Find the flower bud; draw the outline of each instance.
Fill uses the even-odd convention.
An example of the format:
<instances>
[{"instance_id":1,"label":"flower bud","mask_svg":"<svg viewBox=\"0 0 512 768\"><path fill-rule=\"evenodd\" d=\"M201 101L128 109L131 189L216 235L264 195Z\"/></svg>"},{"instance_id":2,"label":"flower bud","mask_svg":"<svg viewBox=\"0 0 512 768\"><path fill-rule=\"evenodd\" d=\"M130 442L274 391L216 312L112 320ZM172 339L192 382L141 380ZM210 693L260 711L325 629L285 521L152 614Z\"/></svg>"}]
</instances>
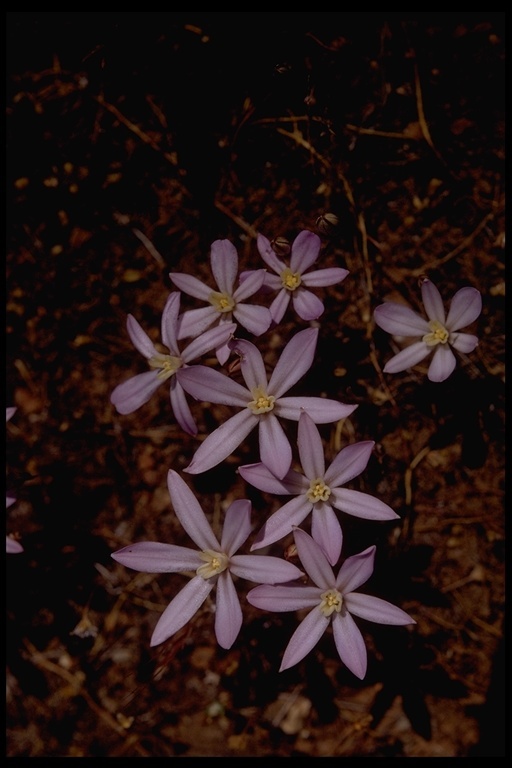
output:
<instances>
[{"instance_id":1,"label":"flower bud","mask_svg":"<svg viewBox=\"0 0 512 768\"><path fill-rule=\"evenodd\" d=\"M316 221L316 225L317 229L321 234L325 235L329 235L333 234L337 227L339 223L339 219L335 214L331 213L325 213L318 217Z\"/></svg>"},{"instance_id":2,"label":"flower bud","mask_svg":"<svg viewBox=\"0 0 512 768\"><path fill-rule=\"evenodd\" d=\"M273 239L270 244L272 249L276 255L276 256L281 257L287 256L290 252L291 248L290 243L287 238L280 236Z\"/></svg>"}]
</instances>

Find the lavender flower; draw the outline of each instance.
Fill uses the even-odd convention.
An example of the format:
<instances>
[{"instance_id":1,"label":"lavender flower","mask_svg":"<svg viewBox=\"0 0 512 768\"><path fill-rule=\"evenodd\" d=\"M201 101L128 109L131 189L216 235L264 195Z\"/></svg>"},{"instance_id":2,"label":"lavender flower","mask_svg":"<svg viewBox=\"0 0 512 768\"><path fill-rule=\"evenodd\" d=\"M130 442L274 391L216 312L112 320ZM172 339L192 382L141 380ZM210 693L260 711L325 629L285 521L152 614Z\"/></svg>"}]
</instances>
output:
<instances>
[{"instance_id":1,"label":"lavender flower","mask_svg":"<svg viewBox=\"0 0 512 768\"><path fill-rule=\"evenodd\" d=\"M360 474L366 467L374 445L374 441L365 441L349 445L340 451L326 470L322 440L316 425L307 413L303 412L300 416L298 426L298 448L304 475L291 469L280 481L264 463L241 466L238 471L244 479L260 490L270 493L291 495L295 496L270 516L257 535L251 550L260 549L273 543L287 535L312 512L311 528L312 536L323 549L332 566L339 560L344 536L335 509L362 518L373 520L391 520L399 517L386 503L362 492L341 487Z\"/></svg>"},{"instance_id":2,"label":"lavender flower","mask_svg":"<svg viewBox=\"0 0 512 768\"><path fill-rule=\"evenodd\" d=\"M319 397L282 397L306 372L312 366L318 335L318 329L309 328L295 334L285 347L268 382L264 362L260 352L253 344L245 340L234 339L229 346L241 357L241 370L246 387L218 371L201 366L191 366L183 371L180 380L184 389L195 398L205 401L237 406L243 410L227 420L208 436L199 447L185 471L194 474L201 473L215 466L232 453L255 427L259 426L259 443L261 460L272 469L276 477L283 478L291 467L292 449L278 418L283 418L298 421L302 411L307 411L315 423L328 423L349 416L357 406Z\"/></svg>"},{"instance_id":3,"label":"lavender flower","mask_svg":"<svg viewBox=\"0 0 512 768\"><path fill-rule=\"evenodd\" d=\"M228 322L199 335L180 352L177 343L180 301L180 292L173 292L169 296L163 311L161 322L161 331L162 339L170 354L164 354L158 351L149 337L132 315L128 315L127 328L130 338L135 347L146 359L152 370L135 376L117 386L113 391L110 400L120 414L130 414L148 401L161 384L170 379L170 403L177 421L186 432L194 436L198 431L180 382L180 378L188 363L224 343L231 337L237 325Z\"/></svg>"},{"instance_id":4,"label":"lavender flower","mask_svg":"<svg viewBox=\"0 0 512 768\"><path fill-rule=\"evenodd\" d=\"M421 284L422 298L428 321L410 308L394 302L385 302L374 309L374 318L377 325L390 334L408 337L419 337L420 341L415 341L395 355L389 360L383 369L385 373L395 373L400 372L417 364L433 352L433 356L428 369L428 379L433 382L441 382L447 379L455 369L456 361L452 348L461 353L471 353L478 344L477 336L458 331L471 323L481 314L482 304L480 292L473 287L465 287L458 290L453 296L447 316L438 288L429 280L425 278Z\"/></svg>"},{"instance_id":5,"label":"lavender flower","mask_svg":"<svg viewBox=\"0 0 512 768\"><path fill-rule=\"evenodd\" d=\"M287 646L280 667L282 671L298 663L314 648L329 625L331 625L337 650L342 661L353 674L362 680L365 676L367 667L367 652L362 634L352 616L378 623L392 625L404 625L416 623L409 615L399 608L382 599L353 591L368 580L373 571L376 547L372 546L356 555L346 558L336 577L321 547L307 532L295 528L294 538L298 553L304 568L313 584L305 585L298 583L275 586L260 585L250 590L246 597L250 604L262 610L279 612L311 609L294 632Z\"/></svg>"},{"instance_id":6,"label":"lavender flower","mask_svg":"<svg viewBox=\"0 0 512 768\"><path fill-rule=\"evenodd\" d=\"M260 233L257 238L257 247L262 258L267 265L276 274L266 273L263 286L277 293L270 307L273 322L277 324L281 321L291 300L296 313L305 321L316 319L324 312L324 306L321 300L307 288L325 287L341 282L350 273L346 269L335 267L307 271L317 259L321 248L321 239L312 232L305 230L298 234L291 246L291 254L289 266L278 257L269 240ZM243 281L253 272L248 271L242 274Z\"/></svg>"},{"instance_id":7,"label":"lavender flower","mask_svg":"<svg viewBox=\"0 0 512 768\"><path fill-rule=\"evenodd\" d=\"M23 546L15 539L9 536L6 536L6 553L15 554L23 552ZM16 502L16 496L11 491L7 491L6 496L6 510ZM6 407L6 424L11 419L17 410L17 407Z\"/></svg>"},{"instance_id":8,"label":"lavender flower","mask_svg":"<svg viewBox=\"0 0 512 768\"><path fill-rule=\"evenodd\" d=\"M185 311L180 320L179 339L185 338L207 329L216 321L222 325L235 320L252 334L259 336L269 328L272 320L269 308L245 303L243 302L256 293L262 285L265 275L265 269L256 271L235 289L235 282L238 271L238 256L236 247L227 239L212 242L210 259L212 273L219 290L214 290L196 277L183 273L170 273L169 277L180 290L198 299L208 302L208 306ZM223 365L227 360L231 351L223 341L216 349L218 361Z\"/></svg>"},{"instance_id":9,"label":"lavender flower","mask_svg":"<svg viewBox=\"0 0 512 768\"><path fill-rule=\"evenodd\" d=\"M215 634L220 646L228 650L236 640L242 624L242 612L232 576L252 581L272 584L295 579L303 575L301 571L291 563L276 557L235 554L251 532L250 516L251 512L251 502L245 499L234 501L227 510L220 544L194 494L174 470L168 472L168 487L174 509L184 529L200 550L158 542L140 542L126 547L112 554L113 559L134 570L152 573L162 573L196 571L194 575L185 587L174 597L161 616L153 632L150 645L155 646L165 641L185 625L195 614L215 587L216 589Z\"/></svg>"}]
</instances>

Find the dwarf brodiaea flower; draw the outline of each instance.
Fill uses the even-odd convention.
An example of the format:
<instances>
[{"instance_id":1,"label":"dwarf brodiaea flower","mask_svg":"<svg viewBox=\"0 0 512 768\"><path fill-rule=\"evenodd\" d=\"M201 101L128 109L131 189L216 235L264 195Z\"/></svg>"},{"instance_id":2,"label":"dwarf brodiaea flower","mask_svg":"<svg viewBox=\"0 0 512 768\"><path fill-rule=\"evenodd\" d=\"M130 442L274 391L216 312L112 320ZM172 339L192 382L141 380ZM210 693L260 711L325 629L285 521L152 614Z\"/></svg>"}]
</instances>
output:
<instances>
[{"instance_id":1,"label":"dwarf brodiaea flower","mask_svg":"<svg viewBox=\"0 0 512 768\"><path fill-rule=\"evenodd\" d=\"M180 352L178 346L177 335L179 318L180 292L174 292L169 295L163 311L161 321L161 332L163 344L168 348L168 353L159 352L149 337L132 315L127 316L127 329L131 340L136 349L145 357L151 370L133 377L117 386L111 394L111 401L119 413L126 414L132 413L148 401L161 384L168 381L170 386L170 403L177 421L186 432L192 435L197 434L197 428L180 382L181 373L191 361L227 342L234 332L237 324L227 323L202 333L195 338Z\"/></svg>"},{"instance_id":2,"label":"dwarf brodiaea flower","mask_svg":"<svg viewBox=\"0 0 512 768\"><path fill-rule=\"evenodd\" d=\"M162 643L188 623L214 589L216 589L215 634L220 646L228 650L237 639L243 620L242 611L232 576L259 583L274 584L299 578L303 574L295 565L277 557L235 554L251 533L251 502L245 499L234 501L227 509L221 538L219 542L194 494L174 470L168 472L168 487L174 510L184 529L200 550L158 542L139 542L123 548L111 555L114 560L134 570L152 573L196 572L187 585L172 599L157 623L150 642L151 647Z\"/></svg>"},{"instance_id":3,"label":"dwarf brodiaea flower","mask_svg":"<svg viewBox=\"0 0 512 768\"><path fill-rule=\"evenodd\" d=\"M261 353L250 341L235 339L230 343L231 349L240 356L241 373L245 381L245 387L222 373L204 366L191 366L182 372L181 382L185 390L194 397L204 401L236 406L243 409L228 419L209 435L198 448L185 471L195 474L206 471L219 463L232 453L255 427L259 427L260 458L281 479L290 469L292 458L292 449L279 419L283 418L298 421L302 411L307 411L315 423L329 423L349 416L358 407L322 397L283 397L284 393L300 379L312 365L318 336L318 329L309 328L295 334L284 348L269 380Z\"/></svg>"},{"instance_id":4,"label":"dwarf brodiaea flower","mask_svg":"<svg viewBox=\"0 0 512 768\"><path fill-rule=\"evenodd\" d=\"M447 315L438 289L430 280L424 279L421 284L421 294L428 321L410 308L395 302L385 302L374 309L374 318L377 325L390 334L421 339L412 343L391 358L383 369L385 373L397 373L415 365L433 353L428 370L428 379L433 382L442 382L450 376L457 364L452 348L461 353L471 353L479 343L476 335L461 333L460 329L469 325L481 314L482 302L480 291L471 287L465 287L458 290L453 297Z\"/></svg>"},{"instance_id":5,"label":"dwarf brodiaea flower","mask_svg":"<svg viewBox=\"0 0 512 768\"><path fill-rule=\"evenodd\" d=\"M336 647L341 660L354 675L361 679L365 677L367 666L367 652L362 634L353 618L355 616L372 622L391 625L404 625L416 623L407 613L383 599L354 591L367 581L373 572L376 547L372 546L360 553L346 559L335 576L322 548L309 534L302 530L294 529L295 544L302 564L312 583L306 584L261 585L251 589L247 595L248 602L255 607L268 611L280 612L310 609L293 634L284 653L280 669L282 671L300 662L316 645L326 630L331 624Z\"/></svg>"},{"instance_id":6,"label":"dwarf brodiaea flower","mask_svg":"<svg viewBox=\"0 0 512 768\"><path fill-rule=\"evenodd\" d=\"M334 509L362 518L373 520L389 520L398 518L397 514L385 503L366 493L341 487L360 474L366 467L374 445L374 441L365 441L346 446L339 452L326 471L323 444L319 431L310 416L305 412L299 417L298 432L298 449L304 475L291 469L280 481L264 463L241 466L238 470L244 479L260 490L279 495L295 496L270 516L257 535L251 550L263 548L286 536L312 512L311 531L313 537L323 548L330 563L334 565L340 557L343 539L342 530Z\"/></svg>"},{"instance_id":7,"label":"dwarf brodiaea flower","mask_svg":"<svg viewBox=\"0 0 512 768\"><path fill-rule=\"evenodd\" d=\"M246 303L247 299L255 294L262 286L265 275L265 269L255 271L235 288L235 283L238 272L238 254L234 245L228 239L213 241L211 248L210 260L212 273L217 285L218 290L213 289L197 278L189 274L173 272L169 274L170 279L181 291L208 303L206 307L185 311L180 319L179 340L197 334L198 329L203 332L214 323L224 324L236 321L255 336L259 336L269 328L272 320L269 309L265 307ZM223 364L227 361L230 351L225 343L220 343L216 349L218 361Z\"/></svg>"},{"instance_id":8,"label":"dwarf brodiaea flower","mask_svg":"<svg viewBox=\"0 0 512 768\"><path fill-rule=\"evenodd\" d=\"M292 244L289 266L278 257L269 240L260 233L257 238L257 248L263 260L275 274L266 273L263 285L277 294L270 306L273 321L277 324L281 321L291 300L295 312L305 321L316 319L324 312L324 303L309 289L330 286L340 282L349 274L348 269L333 267L308 271L317 259L321 248L321 240L315 233L305 230L298 234ZM244 281L252 272L248 271L242 274Z\"/></svg>"},{"instance_id":9,"label":"dwarf brodiaea flower","mask_svg":"<svg viewBox=\"0 0 512 768\"><path fill-rule=\"evenodd\" d=\"M15 539L9 536L6 536L6 553L15 554L23 552L23 546ZM16 497L10 490L6 494L6 510L15 503ZM14 415L17 409L16 407L6 407L6 422L8 422Z\"/></svg>"}]
</instances>

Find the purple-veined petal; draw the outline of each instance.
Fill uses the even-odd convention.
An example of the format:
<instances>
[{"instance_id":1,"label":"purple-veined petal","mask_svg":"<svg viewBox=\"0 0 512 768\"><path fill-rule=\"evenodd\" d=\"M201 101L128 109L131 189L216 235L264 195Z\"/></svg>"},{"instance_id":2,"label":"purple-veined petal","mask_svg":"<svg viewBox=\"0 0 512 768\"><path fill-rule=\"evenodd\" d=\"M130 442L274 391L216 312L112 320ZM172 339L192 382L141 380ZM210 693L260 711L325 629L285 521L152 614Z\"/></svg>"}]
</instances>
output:
<instances>
[{"instance_id":1,"label":"purple-veined petal","mask_svg":"<svg viewBox=\"0 0 512 768\"><path fill-rule=\"evenodd\" d=\"M307 479L302 475L292 469L281 479L277 478L271 470L262 462L251 464L239 466L238 471L245 481L262 491L278 495L291 495L303 493L305 494L309 486Z\"/></svg>"},{"instance_id":2,"label":"purple-veined petal","mask_svg":"<svg viewBox=\"0 0 512 768\"><path fill-rule=\"evenodd\" d=\"M232 295L238 270L238 255L237 250L233 243L227 239L220 239L213 242L211 246L211 253L210 257L212 273L221 292Z\"/></svg>"},{"instance_id":3,"label":"purple-veined petal","mask_svg":"<svg viewBox=\"0 0 512 768\"><path fill-rule=\"evenodd\" d=\"M214 289L210 287L200 280L192 275L184 273L170 272L169 276L171 280L178 289L186 294L198 299L205 301L208 301L211 294Z\"/></svg>"},{"instance_id":4,"label":"purple-veined petal","mask_svg":"<svg viewBox=\"0 0 512 768\"><path fill-rule=\"evenodd\" d=\"M430 280L426 279L421 283L421 290L422 298L426 313L430 321L436 321L440 323L444 326L446 316L443 301L440 293L436 286Z\"/></svg>"},{"instance_id":5,"label":"purple-veined petal","mask_svg":"<svg viewBox=\"0 0 512 768\"><path fill-rule=\"evenodd\" d=\"M349 273L349 270L343 268L331 267L308 272L302 275L302 284L308 288L317 287L327 287L341 282L346 278Z\"/></svg>"},{"instance_id":6,"label":"purple-veined petal","mask_svg":"<svg viewBox=\"0 0 512 768\"><path fill-rule=\"evenodd\" d=\"M240 499L232 502L226 512L221 539L221 549L229 558L235 553L246 540L252 531L252 527L250 519L251 515L251 502L246 499Z\"/></svg>"},{"instance_id":7,"label":"purple-veined petal","mask_svg":"<svg viewBox=\"0 0 512 768\"><path fill-rule=\"evenodd\" d=\"M180 304L180 292L174 292L169 295L162 314L161 323L161 335L163 343L169 350L172 355L179 357L180 355L178 348L177 340L178 320Z\"/></svg>"},{"instance_id":8,"label":"purple-veined petal","mask_svg":"<svg viewBox=\"0 0 512 768\"><path fill-rule=\"evenodd\" d=\"M177 422L185 432L193 436L197 434L198 429L185 396L185 393L179 382L179 376L177 375L171 379L170 390L170 400L172 409Z\"/></svg>"},{"instance_id":9,"label":"purple-veined petal","mask_svg":"<svg viewBox=\"0 0 512 768\"><path fill-rule=\"evenodd\" d=\"M209 549L220 552L221 547L195 495L178 473L169 469L167 477L168 490L175 513L186 532L201 550Z\"/></svg>"},{"instance_id":10,"label":"purple-veined petal","mask_svg":"<svg viewBox=\"0 0 512 768\"><path fill-rule=\"evenodd\" d=\"M229 348L229 343L224 344L216 348L216 356L218 361L220 365L225 365L230 357L231 351L230 346Z\"/></svg>"},{"instance_id":11,"label":"purple-veined petal","mask_svg":"<svg viewBox=\"0 0 512 768\"><path fill-rule=\"evenodd\" d=\"M259 449L262 462L268 466L271 466L274 473L281 480L290 469L292 461L292 449L285 432L279 421L273 413L269 412L259 417Z\"/></svg>"},{"instance_id":12,"label":"purple-veined petal","mask_svg":"<svg viewBox=\"0 0 512 768\"><path fill-rule=\"evenodd\" d=\"M269 327L272 321L272 315L267 307L242 303L237 303L235 308L233 314L238 323L251 333L256 336L263 334Z\"/></svg>"},{"instance_id":13,"label":"purple-veined petal","mask_svg":"<svg viewBox=\"0 0 512 768\"><path fill-rule=\"evenodd\" d=\"M301 286L293 292L292 299L293 307L295 311L303 320L308 321L316 319L320 317L324 311L324 304L315 294Z\"/></svg>"},{"instance_id":14,"label":"purple-veined petal","mask_svg":"<svg viewBox=\"0 0 512 768\"><path fill-rule=\"evenodd\" d=\"M358 406L326 398L318 397L281 397L276 402L274 410L277 417L298 421L302 412L306 411L316 424L331 423L347 417L355 411Z\"/></svg>"},{"instance_id":15,"label":"purple-veined petal","mask_svg":"<svg viewBox=\"0 0 512 768\"><path fill-rule=\"evenodd\" d=\"M292 272L301 274L311 266L317 260L321 246L321 240L319 236L312 232L307 230L302 230L294 240L291 247L290 266Z\"/></svg>"},{"instance_id":16,"label":"purple-veined petal","mask_svg":"<svg viewBox=\"0 0 512 768\"><path fill-rule=\"evenodd\" d=\"M293 564L281 558L263 555L235 555L230 560L230 571L235 575L246 580L264 584L276 584L293 581L303 576L303 572Z\"/></svg>"},{"instance_id":17,"label":"purple-veined petal","mask_svg":"<svg viewBox=\"0 0 512 768\"><path fill-rule=\"evenodd\" d=\"M341 553L343 541L343 535L340 523L331 505L325 502L318 502L313 506L311 522L311 533L313 538L320 546L323 550L330 564L333 566L338 562Z\"/></svg>"},{"instance_id":18,"label":"purple-veined petal","mask_svg":"<svg viewBox=\"0 0 512 768\"><path fill-rule=\"evenodd\" d=\"M456 332L450 334L449 342L453 348L462 353L468 354L473 351L479 345L479 340L477 336L465 333Z\"/></svg>"},{"instance_id":19,"label":"purple-veined petal","mask_svg":"<svg viewBox=\"0 0 512 768\"><path fill-rule=\"evenodd\" d=\"M126 323L129 336L135 348L147 359L158 353L153 343L147 334L133 316L129 313Z\"/></svg>"},{"instance_id":20,"label":"purple-veined petal","mask_svg":"<svg viewBox=\"0 0 512 768\"><path fill-rule=\"evenodd\" d=\"M200 576L195 575L182 589L169 604L158 621L150 641L150 646L153 647L163 642L173 635L186 624L195 614L204 602L215 585L213 580L205 580Z\"/></svg>"},{"instance_id":21,"label":"purple-veined petal","mask_svg":"<svg viewBox=\"0 0 512 768\"><path fill-rule=\"evenodd\" d=\"M240 363L241 371L249 392L253 393L256 388L260 388L267 389L267 376L264 362L261 353L255 345L247 340L233 339L230 343L231 350L236 354L240 356Z\"/></svg>"},{"instance_id":22,"label":"purple-veined petal","mask_svg":"<svg viewBox=\"0 0 512 768\"><path fill-rule=\"evenodd\" d=\"M267 273L265 269L251 271L245 273L244 281L240 281L239 285L234 292L233 297L237 304L244 301L248 298L253 295L262 287Z\"/></svg>"},{"instance_id":23,"label":"purple-veined petal","mask_svg":"<svg viewBox=\"0 0 512 768\"><path fill-rule=\"evenodd\" d=\"M367 466L375 441L361 441L360 442L346 446L335 457L325 473L325 482L332 489L345 484L361 474Z\"/></svg>"},{"instance_id":24,"label":"purple-veined petal","mask_svg":"<svg viewBox=\"0 0 512 768\"><path fill-rule=\"evenodd\" d=\"M218 464L231 455L245 438L258 423L258 418L246 408L244 410L234 415L207 436L196 451L190 463L184 471L193 474L197 474L207 471Z\"/></svg>"},{"instance_id":25,"label":"purple-veined petal","mask_svg":"<svg viewBox=\"0 0 512 768\"><path fill-rule=\"evenodd\" d=\"M251 547L251 551L265 547L283 538L287 535L306 518L313 506L311 502L307 499L305 495L301 495L292 499L273 513L266 521L256 536L254 541Z\"/></svg>"},{"instance_id":26,"label":"purple-veined petal","mask_svg":"<svg viewBox=\"0 0 512 768\"><path fill-rule=\"evenodd\" d=\"M292 387L310 368L313 362L318 336L318 328L308 328L295 334L284 348L270 378L268 392L278 398Z\"/></svg>"},{"instance_id":27,"label":"purple-veined petal","mask_svg":"<svg viewBox=\"0 0 512 768\"><path fill-rule=\"evenodd\" d=\"M376 324L385 331L393 335L404 336L423 336L430 332L428 322L420 315L407 306L394 302L385 302L374 309L374 319Z\"/></svg>"},{"instance_id":28,"label":"purple-veined petal","mask_svg":"<svg viewBox=\"0 0 512 768\"><path fill-rule=\"evenodd\" d=\"M336 579L336 587L343 595L353 591L363 584L369 579L373 572L376 547L373 545L365 550L357 554L347 558L342 565Z\"/></svg>"},{"instance_id":29,"label":"purple-veined petal","mask_svg":"<svg viewBox=\"0 0 512 768\"><path fill-rule=\"evenodd\" d=\"M218 403L246 408L252 397L250 392L240 384L221 372L203 365L193 365L180 370L180 382L185 391L196 399L205 402Z\"/></svg>"},{"instance_id":30,"label":"purple-veined petal","mask_svg":"<svg viewBox=\"0 0 512 768\"><path fill-rule=\"evenodd\" d=\"M215 322L219 320L219 312L211 305L200 308L185 311L179 318L178 325L178 340L186 338L198 336L203 333Z\"/></svg>"},{"instance_id":31,"label":"purple-veined petal","mask_svg":"<svg viewBox=\"0 0 512 768\"><path fill-rule=\"evenodd\" d=\"M481 313L482 309L482 300L480 292L476 289L471 287L466 287L458 290L453 297L451 303L446 321L446 326L451 332L456 331L469 325L476 320Z\"/></svg>"},{"instance_id":32,"label":"purple-veined petal","mask_svg":"<svg viewBox=\"0 0 512 768\"><path fill-rule=\"evenodd\" d=\"M253 606L263 610L274 612L288 612L311 608L320 604L321 600L320 591L317 587L311 586L305 586L300 583L289 585L269 585L263 584L252 589L247 594L247 601Z\"/></svg>"},{"instance_id":33,"label":"purple-veined petal","mask_svg":"<svg viewBox=\"0 0 512 768\"><path fill-rule=\"evenodd\" d=\"M148 401L163 382L158 376L158 370L151 370L135 376L122 383L115 387L110 397L111 402L119 413L124 415L132 413Z\"/></svg>"},{"instance_id":34,"label":"purple-veined petal","mask_svg":"<svg viewBox=\"0 0 512 768\"><path fill-rule=\"evenodd\" d=\"M435 348L433 356L428 369L428 377L431 382L441 382L447 379L452 373L456 366L456 357L448 344L442 345L440 344Z\"/></svg>"},{"instance_id":35,"label":"purple-veined petal","mask_svg":"<svg viewBox=\"0 0 512 768\"><path fill-rule=\"evenodd\" d=\"M354 615L366 620L377 623L388 625L407 625L417 623L406 612L394 605L380 598L360 593L351 592L344 597L345 604L348 611Z\"/></svg>"},{"instance_id":36,"label":"purple-veined petal","mask_svg":"<svg viewBox=\"0 0 512 768\"><path fill-rule=\"evenodd\" d=\"M282 671L293 666L302 660L317 644L329 625L330 619L323 614L319 607L314 607L305 617L298 626L291 638L285 650L279 671Z\"/></svg>"},{"instance_id":37,"label":"purple-veined petal","mask_svg":"<svg viewBox=\"0 0 512 768\"><path fill-rule=\"evenodd\" d=\"M183 350L181 354L181 359L187 364L223 344L227 343L235 332L237 327L235 323L221 323L199 335L190 342Z\"/></svg>"},{"instance_id":38,"label":"purple-veined petal","mask_svg":"<svg viewBox=\"0 0 512 768\"><path fill-rule=\"evenodd\" d=\"M291 296L290 292L282 288L272 302L269 308L273 321L276 325L280 323L285 313L290 301Z\"/></svg>"},{"instance_id":39,"label":"purple-veined petal","mask_svg":"<svg viewBox=\"0 0 512 768\"><path fill-rule=\"evenodd\" d=\"M380 500L366 493L345 488L333 488L331 495L329 500L335 508L346 513L364 519L385 521L400 518L389 506Z\"/></svg>"},{"instance_id":40,"label":"purple-veined petal","mask_svg":"<svg viewBox=\"0 0 512 768\"><path fill-rule=\"evenodd\" d=\"M23 547L18 541L14 539L9 536L6 536L6 554L18 554L24 551Z\"/></svg>"},{"instance_id":41,"label":"purple-veined petal","mask_svg":"<svg viewBox=\"0 0 512 768\"><path fill-rule=\"evenodd\" d=\"M333 615L332 627L335 644L340 658L345 665L354 675L360 679L365 677L367 669L367 652L363 637L355 622L348 611L341 613L337 613Z\"/></svg>"},{"instance_id":42,"label":"purple-veined petal","mask_svg":"<svg viewBox=\"0 0 512 768\"><path fill-rule=\"evenodd\" d=\"M243 618L242 611L239 600L230 572L226 570L220 574L217 582L216 595L215 628L215 632L218 644L225 649L231 648L239 633L242 625Z\"/></svg>"},{"instance_id":43,"label":"purple-veined petal","mask_svg":"<svg viewBox=\"0 0 512 768\"><path fill-rule=\"evenodd\" d=\"M279 275L280 275L286 266L276 255L272 248L269 240L263 234L258 234L257 239L257 248L264 262Z\"/></svg>"},{"instance_id":44,"label":"purple-veined petal","mask_svg":"<svg viewBox=\"0 0 512 768\"><path fill-rule=\"evenodd\" d=\"M323 478L325 471L325 464L323 443L319 432L314 422L305 410L300 416L298 424L298 435L297 444L302 467L305 475L310 480L319 478Z\"/></svg>"},{"instance_id":45,"label":"purple-veined petal","mask_svg":"<svg viewBox=\"0 0 512 768\"><path fill-rule=\"evenodd\" d=\"M203 563L197 551L186 547L159 542L143 541L129 545L111 554L112 559L134 570L149 573L160 573L173 572L194 571Z\"/></svg>"},{"instance_id":46,"label":"purple-veined petal","mask_svg":"<svg viewBox=\"0 0 512 768\"><path fill-rule=\"evenodd\" d=\"M264 292L276 292L284 289L281 277L276 274L266 272L262 288L267 290Z\"/></svg>"},{"instance_id":47,"label":"purple-veined petal","mask_svg":"<svg viewBox=\"0 0 512 768\"><path fill-rule=\"evenodd\" d=\"M326 555L318 543L307 532L295 527L293 531L295 544L297 548L298 554L304 569L314 583L323 590L333 588L335 583L335 577L331 566L327 559Z\"/></svg>"},{"instance_id":48,"label":"purple-veined petal","mask_svg":"<svg viewBox=\"0 0 512 768\"><path fill-rule=\"evenodd\" d=\"M412 367L426 358L431 353L432 348L427 346L422 340L411 344L392 357L385 365L383 371L386 373L398 373Z\"/></svg>"}]
</instances>

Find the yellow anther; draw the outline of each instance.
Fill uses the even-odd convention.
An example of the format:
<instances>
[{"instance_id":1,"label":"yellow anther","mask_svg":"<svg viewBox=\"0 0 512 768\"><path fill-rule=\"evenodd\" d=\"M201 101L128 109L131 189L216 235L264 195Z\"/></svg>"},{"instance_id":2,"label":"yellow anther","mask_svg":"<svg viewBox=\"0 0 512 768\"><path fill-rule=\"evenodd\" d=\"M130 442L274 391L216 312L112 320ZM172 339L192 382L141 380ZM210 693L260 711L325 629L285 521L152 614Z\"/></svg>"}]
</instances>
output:
<instances>
[{"instance_id":1,"label":"yellow anther","mask_svg":"<svg viewBox=\"0 0 512 768\"><path fill-rule=\"evenodd\" d=\"M254 399L247 404L255 415L259 415L273 410L275 401L275 397L266 393L263 389L257 389L252 392Z\"/></svg>"},{"instance_id":2,"label":"yellow anther","mask_svg":"<svg viewBox=\"0 0 512 768\"><path fill-rule=\"evenodd\" d=\"M336 589L332 589L321 594L322 601L320 604L320 608L322 612L326 617L330 616L335 611L339 613L341 610L343 602L343 597Z\"/></svg>"},{"instance_id":3,"label":"yellow anther","mask_svg":"<svg viewBox=\"0 0 512 768\"><path fill-rule=\"evenodd\" d=\"M321 501L327 501L331 495L331 491L330 486L326 485L322 478L318 478L310 481L310 486L306 494L308 500L314 503Z\"/></svg>"},{"instance_id":4,"label":"yellow anther","mask_svg":"<svg viewBox=\"0 0 512 768\"><path fill-rule=\"evenodd\" d=\"M157 375L158 378L164 381L171 377L182 365L182 361L181 358L163 354L158 354L147 360L150 368L160 369Z\"/></svg>"},{"instance_id":5,"label":"yellow anther","mask_svg":"<svg viewBox=\"0 0 512 768\"><path fill-rule=\"evenodd\" d=\"M204 565L199 566L196 571L196 574L199 575L206 580L226 570L229 564L228 556L223 553L216 552L212 550L205 550L199 553L200 558L204 561Z\"/></svg>"},{"instance_id":6,"label":"yellow anther","mask_svg":"<svg viewBox=\"0 0 512 768\"><path fill-rule=\"evenodd\" d=\"M292 272L290 268L286 268L281 274L281 278L283 287L291 291L293 291L300 286L301 282L301 277L300 273L296 273Z\"/></svg>"},{"instance_id":7,"label":"yellow anther","mask_svg":"<svg viewBox=\"0 0 512 768\"><path fill-rule=\"evenodd\" d=\"M212 305L218 312L223 313L231 312L235 307L235 302L232 296L226 293L218 292L212 292L209 297L209 300Z\"/></svg>"},{"instance_id":8,"label":"yellow anther","mask_svg":"<svg viewBox=\"0 0 512 768\"><path fill-rule=\"evenodd\" d=\"M438 321L434 320L429 322L429 327L431 332L423 336L422 341L429 346L435 346L439 344L446 344L449 339L449 331Z\"/></svg>"}]
</instances>

